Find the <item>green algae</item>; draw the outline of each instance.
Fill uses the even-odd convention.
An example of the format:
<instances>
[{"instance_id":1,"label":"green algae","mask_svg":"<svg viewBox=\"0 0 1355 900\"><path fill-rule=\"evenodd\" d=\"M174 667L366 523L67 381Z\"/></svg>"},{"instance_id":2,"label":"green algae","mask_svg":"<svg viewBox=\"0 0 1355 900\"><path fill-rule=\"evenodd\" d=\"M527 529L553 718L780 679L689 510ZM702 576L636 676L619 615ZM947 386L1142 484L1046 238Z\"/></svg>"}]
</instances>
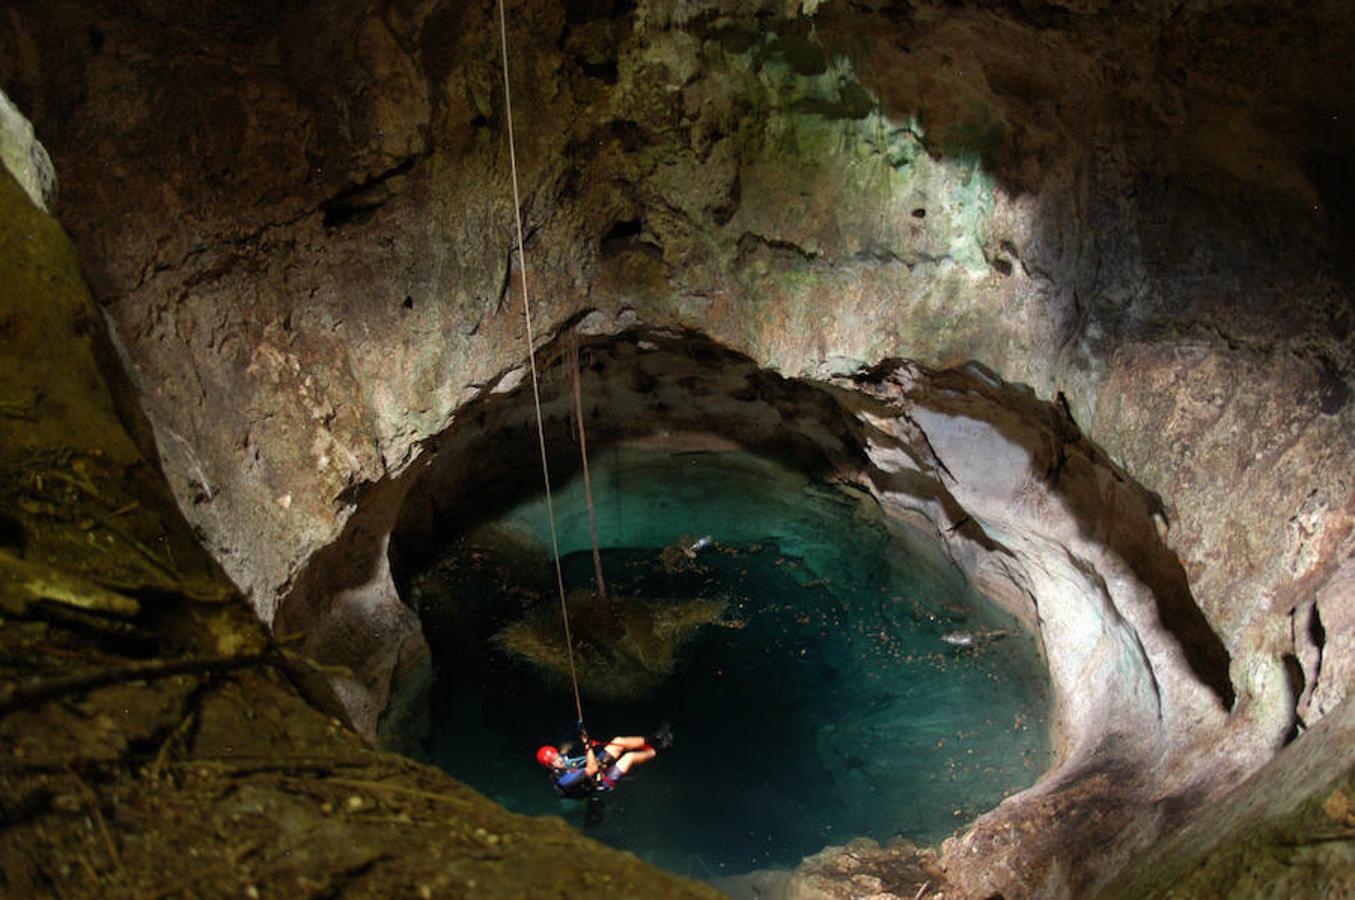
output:
<instances>
[{"instance_id":1,"label":"green algae","mask_svg":"<svg viewBox=\"0 0 1355 900\"><path fill-rule=\"evenodd\" d=\"M570 592L568 601L575 652L569 656L559 608L551 603L543 603L522 619L507 624L494 636L494 643L508 654L540 669L553 684L563 687L575 676L583 697L615 703L637 700L654 693L676 673L683 651L705 626L719 625L727 603L703 598L674 600L640 597L621 597L618 604L603 604L595 593L582 588Z\"/></svg>"},{"instance_id":2,"label":"green algae","mask_svg":"<svg viewBox=\"0 0 1355 900\"><path fill-rule=\"evenodd\" d=\"M965 113L959 120L947 123L943 128L927 135L926 142L929 150L936 155L970 165L977 164L990 169L996 164L1007 136L1007 126L992 108L972 99L966 106Z\"/></svg>"},{"instance_id":3,"label":"green algae","mask_svg":"<svg viewBox=\"0 0 1355 900\"><path fill-rule=\"evenodd\" d=\"M867 235L865 241L880 251L912 263L947 259L973 275L987 274L988 266L983 250L993 209L994 181L987 169L1003 138L1002 125L979 111L934 140L916 121L894 122L885 117L873 95L854 74L851 61L838 55L821 75L800 75L788 66L765 66L756 72L755 109L761 110L761 128L742 154L743 202L737 220L770 237L777 231L806 235L790 241L831 256L851 255L863 249L840 245L844 235ZM806 216L775 187L789 184L820 199Z\"/></svg>"}]
</instances>

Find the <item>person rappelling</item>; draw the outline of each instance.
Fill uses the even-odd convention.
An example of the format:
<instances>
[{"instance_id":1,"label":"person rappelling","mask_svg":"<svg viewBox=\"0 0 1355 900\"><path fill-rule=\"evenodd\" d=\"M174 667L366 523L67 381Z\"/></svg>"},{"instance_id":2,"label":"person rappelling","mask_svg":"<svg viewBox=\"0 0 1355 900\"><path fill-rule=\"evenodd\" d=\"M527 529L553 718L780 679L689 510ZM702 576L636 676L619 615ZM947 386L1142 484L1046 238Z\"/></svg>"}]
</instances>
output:
<instances>
[{"instance_id":1,"label":"person rappelling","mask_svg":"<svg viewBox=\"0 0 1355 900\"><path fill-rule=\"evenodd\" d=\"M667 722L648 737L619 736L605 742L592 742L584 726L584 718L556 527L533 332L514 137L506 20L503 0L498 1L505 108L516 243L517 248L527 351L550 538L570 680L572 685L582 756L567 757L556 746L544 745L537 752L537 762L550 770L552 783L561 796L588 801L588 824L597 824L601 797L613 791L634 767L648 762L672 747L672 734ZM620 598L608 596L602 570L588 462L577 341L573 348L573 393L594 567L596 595L616 626L620 624L622 613ZM707 539L692 551L704 548Z\"/></svg>"},{"instance_id":2,"label":"person rappelling","mask_svg":"<svg viewBox=\"0 0 1355 900\"><path fill-rule=\"evenodd\" d=\"M570 799L594 801L615 790L631 770L654 759L657 755L672 749L673 739L670 726L666 722L649 736L617 736L605 742L591 740L585 729L580 729L579 742L584 751L582 755L568 756L561 751L572 749L567 745L561 749L551 745L541 745L536 754L537 762L549 770L551 783L560 796Z\"/></svg>"}]
</instances>

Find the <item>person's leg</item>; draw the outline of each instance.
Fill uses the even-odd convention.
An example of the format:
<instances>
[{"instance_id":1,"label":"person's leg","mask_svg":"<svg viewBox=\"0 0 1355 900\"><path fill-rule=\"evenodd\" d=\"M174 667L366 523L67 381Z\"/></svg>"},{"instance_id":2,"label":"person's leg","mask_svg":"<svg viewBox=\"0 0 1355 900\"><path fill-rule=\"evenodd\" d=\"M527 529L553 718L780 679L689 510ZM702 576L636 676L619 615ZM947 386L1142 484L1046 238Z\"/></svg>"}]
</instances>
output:
<instances>
[{"instance_id":1,"label":"person's leg","mask_svg":"<svg viewBox=\"0 0 1355 900\"><path fill-rule=\"evenodd\" d=\"M605 744L605 751L614 759L619 759L624 752L643 749L647 744L646 738L635 736L614 737Z\"/></svg>"},{"instance_id":2,"label":"person's leg","mask_svg":"<svg viewBox=\"0 0 1355 900\"><path fill-rule=\"evenodd\" d=\"M618 736L607 742L599 756L599 761L602 766L602 783L609 790L635 766L653 759L658 754L647 742L645 738L632 736ZM611 764L603 763L604 758Z\"/></svg>"},{"instance_id":3,"label":"person's leg","mask_svg":"<svg viewBox=\"0 0 1355 900\"><path fill-rule=\"evenodd\" d=\"M643 744L641 749L628 750L617 760L614 767L623 775L627 773L635 766L652 760L658 754L653 748Z\"/></svg>"}]
</instances>

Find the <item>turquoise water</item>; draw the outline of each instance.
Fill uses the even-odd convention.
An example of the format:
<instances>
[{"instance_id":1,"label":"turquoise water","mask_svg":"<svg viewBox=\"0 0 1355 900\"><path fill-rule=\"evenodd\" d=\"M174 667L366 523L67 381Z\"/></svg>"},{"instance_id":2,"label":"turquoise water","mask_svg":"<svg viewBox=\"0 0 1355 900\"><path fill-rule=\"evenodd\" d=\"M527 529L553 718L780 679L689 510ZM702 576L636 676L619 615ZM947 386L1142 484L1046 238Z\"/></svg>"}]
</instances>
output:
<instances>
[{"instance_id":1,"label":"turquoise water","mask_svg":"<svg viewBox=\"0 0 1355 900\"><path fill-rule=\"evenodd\" d=\"M723 626L707 626L689 645L677 673L652 696L622 705L583 700L593 736L645 733L664 720L673 723L675 749L642 768L606 801L604 818L589 833L665 868L702 879L797 862L808 853L861 836L937 841L1037 778L1047 765L1047 678L1032 641L1007 617L967 587L936 549L904 527L884 521L873 501L742 453L665 454L631 449L610 451L593 460L593 487L605 573L615 594L674 599L721 598L727 601ZM451 541L442 560L413 580L412 592L432 650L437 678L425 757L509 808L523 813L561 815L584 827L583 805L557 798L533 758L537 745L568 739L576 716L569 689L495 647L489 636L535 602L555 601L546 566L544 504L536 499L495 515L498 533L518 536L505 544L483 539ZM555 492L567 584L588 585L593 577L581 483L569 482ZM707 535L713 543L677 568L661 564L658 550L680 539ZM990 637L967 649L951 646L941 636L961 631Z\"/></svg>"}]
</instances>

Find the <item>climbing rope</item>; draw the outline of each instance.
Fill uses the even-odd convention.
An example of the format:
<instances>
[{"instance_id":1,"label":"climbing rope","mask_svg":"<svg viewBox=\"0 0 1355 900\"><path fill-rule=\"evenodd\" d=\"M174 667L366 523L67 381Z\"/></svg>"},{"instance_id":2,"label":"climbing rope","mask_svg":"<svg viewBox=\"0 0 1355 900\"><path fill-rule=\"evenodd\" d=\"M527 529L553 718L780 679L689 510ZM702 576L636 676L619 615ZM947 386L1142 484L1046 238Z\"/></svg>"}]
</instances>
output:
<instances>
[{"instance_id":1,"label":"climbing rope","mask_svg":"<svg viewBox=\"0 0 1355 900\"><path fill-rule=\"evenodd\" d=\"M601 564L594 503L592 495L587 453L585 418L582 402L580 364L578 343L576 335L571 354L571 359L573 374L573 392L578 430L578 438L582 467L596 585L600 602L610 610L610 606Z\"/></svg>"},{"instance_id":2,"label":"climbing rope","mask_svg":"<svg viewBox=\"0 0 1355 900\"><path fill-rule=\"evenodd\" d=\"M518 250L526 336L547 510L554 565L559 596L571 679L580 731L585 726L575 665L554 513L534 346L534 336L530 311L525 250L515 153L504 1L498 0L505 104L517 246Z\"/></svg>"}]
</instances>

